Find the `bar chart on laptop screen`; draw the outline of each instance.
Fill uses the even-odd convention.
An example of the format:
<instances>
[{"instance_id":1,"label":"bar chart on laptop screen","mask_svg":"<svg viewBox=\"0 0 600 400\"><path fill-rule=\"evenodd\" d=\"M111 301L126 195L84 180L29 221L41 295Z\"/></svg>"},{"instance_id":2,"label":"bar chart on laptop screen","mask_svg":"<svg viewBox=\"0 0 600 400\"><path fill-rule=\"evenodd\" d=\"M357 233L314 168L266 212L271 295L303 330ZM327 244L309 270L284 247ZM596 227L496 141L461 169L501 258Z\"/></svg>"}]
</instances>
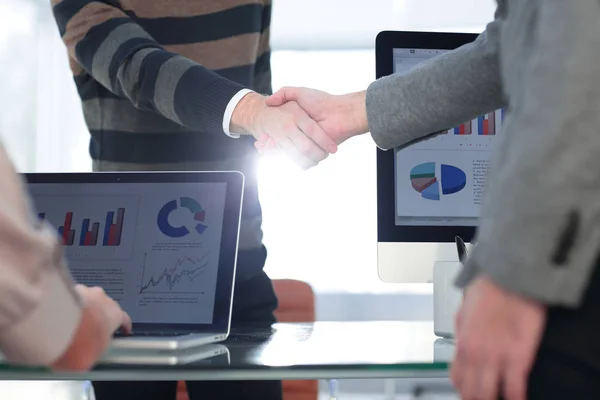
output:
<instances>
[{"instance_id":1,"label":"bar chart on laptop screen","mask_svg":"<svg viewBox=\"0 0 600 400\"><path fill-rule=\"evenodd\" d=\"M135 229L139 196L38 196L36 200L39 220L47 222L56 227L58 236L64 247L67 258L72 259L84 258L88 260L125 260L131 258L136 234Z\"/></svg>"},{"instance_id":2,"label":"bar chart on laptop screen","mask_svg":"<svg viewBox=\"0 0 600 400\"><path fill-rule=\"evenodd\" d=\"M73 221L74 211L69 211L65 212L64 221L58 228L58 233L61 239L63 246L71 247L76 245L85 247L94 246L120 246L123 232L123 226L125 215L125 208L122 207L115 211L107 211L103 226L104 226L100 242L98 240L101 233L100 230L101 221L92 222L91 218L83 218L79 231L76 228ZM39 213L38 216L41 221L46 220L46 213Z\"/></svg>"},{"instance_id":3,"label":"bar chart on laptop screen","mask_svg":"<svg viewBox=\"0 0 600 400\"><path fill-rule=\"evenodd\" d=\"M121 265L131 263L135 256L136 229L140 200L140 196L118 195L105 195L36 195L35 200L38 219L53 226L60 242L62 242L65 256L69 263L70 272L76 282L90 286L100 286L115 300L120 301L124 293L127 272Z\"/></svg>"}]
</instances>

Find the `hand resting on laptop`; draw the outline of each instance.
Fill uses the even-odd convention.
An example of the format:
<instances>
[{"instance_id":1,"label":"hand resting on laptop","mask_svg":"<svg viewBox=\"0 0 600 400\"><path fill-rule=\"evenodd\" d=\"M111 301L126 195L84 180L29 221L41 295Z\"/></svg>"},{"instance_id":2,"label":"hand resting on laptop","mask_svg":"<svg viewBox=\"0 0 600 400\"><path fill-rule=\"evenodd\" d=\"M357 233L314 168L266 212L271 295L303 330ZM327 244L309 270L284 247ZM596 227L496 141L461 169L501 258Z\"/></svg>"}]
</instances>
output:
<instances>
[{"instance_id":1,"label":"hand resting on laptop","mask_svg":"<svg viewBox=\"0 0 600 400\"><path fill-rule=\"evenodd\" d=\"M94 363L109 347L114 332L118 330L128 335L132 329L132 323L130 318L113 299L107 296L103 289L99 287L87 287L83 285L76 285L76 289L82 299L84 307L81 321L69 348L63 355L51 368L58 370L88 370Z\"/></svg>"}]
</instances>

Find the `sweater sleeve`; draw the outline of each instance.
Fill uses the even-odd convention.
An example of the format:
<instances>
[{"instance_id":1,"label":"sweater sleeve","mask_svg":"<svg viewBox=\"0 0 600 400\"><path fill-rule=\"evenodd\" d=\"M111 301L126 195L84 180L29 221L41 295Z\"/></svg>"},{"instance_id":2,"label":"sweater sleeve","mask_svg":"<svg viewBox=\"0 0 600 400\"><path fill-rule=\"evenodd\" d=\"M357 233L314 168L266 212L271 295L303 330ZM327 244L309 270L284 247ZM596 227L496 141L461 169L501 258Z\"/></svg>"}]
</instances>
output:
<instances>
[{"instance_id":1,"label":"sweater sleeve","mask_svg":"<svg viewBox=\"0 0 600 400\"><path fill-rule=\"evenodd\" d=\"M271 59L270 36L272 5L270 0L266 0L263 12L261 33L259 42L258 55L256 62L254 74L254 90L263 95L270 95L273 93L272 86Z\"/></svg>"},{"instance_id":2,"label":"sweater sleeve","mask_svg":"<svg viewBox=\"0 0 600 400\"><path fill-rule=\"evenodd\" d=\"M230 100L244 87L222 77L188 58L166 51L138 24L121 9L105 1L85 0L51 0L55 19L71 59L103 86L117 95L130 100L133 105L142 110L155 112L175 122L193 130L205 132L222 132L224 112Z\"/></svg>"},{"instance_id":3,"label":"sweater sleeve","mask_svg":"<svg viewBox=\"0 0 600 400\"><path fill-rule=\"evenodd\" d=\"M575 2L552 1L538 3L535 22L523 29L522 36L526 32L532 41L518 44L517 49L527 52L527 56L519 59L518 71L521 75L511 82L511 111L506 121L503 141L497 150L490 171L488 188L483 205L477 242L459 279L459 284L466 285L479 273L485 274L507 289L550 305L577 307L581 305L600 255L600 170L597 163L600 150L600 114L597 109L600 102L600 48L597 44L600 36L600 8L597 0L583 0Z\"/></svg>"},{"instance_id":4,"label":"sweater sleeve","mask_svg":"<svg viewBox=\"0 0 600 400\"><path fill-rule=\"evenodd\" d=\"M499 35L504 13L505 1L499 1L495 19L475 41L452 51L426 61L407 73L388 76L380 79L371 84L367 91L367 112L369 128L376 144L383 149L389 149L406 145L475 118L480 115L500 108L505 105L500 74L499 55Z\"/></svg>"},{"instance_id":5,"label":"sweater sleeve","mask_svg":"<svg viewBox=\"0 0 600 400\"><path fill-rule=\"evenodd\" d=\"M73 287L73 283L63 262L62 251L54 229L47 227L37 228L33 225L27 199L16 173L12 167L4 150L0 145L0 277L0 351L9 362L13 363L37 365L49 365L56 360L66 351L79 324L82 305Z\"/></svg>"}]
</instances>

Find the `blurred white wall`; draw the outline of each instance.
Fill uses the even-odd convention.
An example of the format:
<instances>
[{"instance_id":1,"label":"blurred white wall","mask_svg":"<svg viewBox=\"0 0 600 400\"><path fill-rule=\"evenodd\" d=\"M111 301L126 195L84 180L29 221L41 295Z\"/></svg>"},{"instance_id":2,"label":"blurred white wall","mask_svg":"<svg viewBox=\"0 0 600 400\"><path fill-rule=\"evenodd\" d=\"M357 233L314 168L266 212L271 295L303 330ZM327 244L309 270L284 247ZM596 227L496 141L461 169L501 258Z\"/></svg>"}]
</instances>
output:
<instances>
[{"instance_id":1,"label":"blurred white wall","mask_svg":"<svg viewBox=\"0 0 600 400\"><path fill-rule=\"evenodd\" d=\"M487 23L492 19L496 4L495 0L371 0L367 1L351 0L273 0L272 40L273 48L277 50L358 49L374 48L374 40L378 32L385 30L411 30L481 32Z\"/></svg>"}]
</instances>

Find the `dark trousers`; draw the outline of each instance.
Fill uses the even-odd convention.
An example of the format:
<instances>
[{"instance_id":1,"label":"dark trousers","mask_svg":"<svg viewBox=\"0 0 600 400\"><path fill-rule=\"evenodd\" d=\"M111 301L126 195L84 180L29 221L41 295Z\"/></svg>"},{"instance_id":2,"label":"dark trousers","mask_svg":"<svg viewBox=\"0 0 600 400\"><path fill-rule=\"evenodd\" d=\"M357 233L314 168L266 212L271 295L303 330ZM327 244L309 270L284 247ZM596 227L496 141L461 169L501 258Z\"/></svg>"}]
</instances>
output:
<instances>
[{"instance_id":1,"label":"dark trousers","mask_svg":"<svg viewBox=\"0 0 600 400\"><path fill-rule=\"evenodd\" d=\"M528 390L528 400L585 400L600 399L600 268L597 264L582 305L576 310L555 307L549 310L547 326L545 330L537 358L530 375Z\"/></svg>"},{"instance_id":2,"label":"dark trousers","mask_svg":"<svg viewBox=\"0 0 600 400\"><path fill-rule=\"evenodd\" d=\"M276 322L273 312L277 307L277 300L270 280L265 273L261 272L258 276L244 282L236 282L232 319L232 329L248 327L265 328ZM216 400L227 399L252 400L256 399L267 400L282 400L282 387L280 381L199 381L197 382L186 382L191 400ZM98 381L93 383L97 400L175 400L177 382L173 381L129 382L111 382Z\"/></svg>"}]
</instances>

